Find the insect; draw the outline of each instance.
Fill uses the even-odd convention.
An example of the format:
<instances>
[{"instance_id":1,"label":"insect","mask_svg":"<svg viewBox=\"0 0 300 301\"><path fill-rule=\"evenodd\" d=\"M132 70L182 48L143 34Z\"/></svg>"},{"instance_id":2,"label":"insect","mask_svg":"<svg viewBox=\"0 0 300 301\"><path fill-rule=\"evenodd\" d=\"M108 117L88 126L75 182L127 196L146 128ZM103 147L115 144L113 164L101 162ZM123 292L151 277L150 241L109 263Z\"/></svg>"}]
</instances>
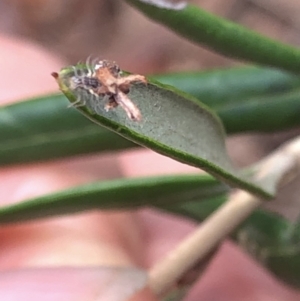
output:
<instances>
[{"instance_id":1,"label":"insect","mask_svg":"<svg viewBox=\"0 0 300 301\"><path fill-rule=\"evenodd\" d=\"M139 82L147 84L147 81L145 77L141 75L134 74L126 76L122 76L122 72L119 67L115 62L107 60L100 60L90 63L88 59L85 69L73 66L74 74L71 78L70 83L70 89L77 91L78 100L71 105L76 107L86 105L92 107L96 104L99 105L99 102L103 102L105 110L108 111L119 106L123 109L131 120L140 121L142 116L138 108L127 95L130 92L131 84ZM51 74L55 77L55 73Z\"/></svg>"}]
</instances>

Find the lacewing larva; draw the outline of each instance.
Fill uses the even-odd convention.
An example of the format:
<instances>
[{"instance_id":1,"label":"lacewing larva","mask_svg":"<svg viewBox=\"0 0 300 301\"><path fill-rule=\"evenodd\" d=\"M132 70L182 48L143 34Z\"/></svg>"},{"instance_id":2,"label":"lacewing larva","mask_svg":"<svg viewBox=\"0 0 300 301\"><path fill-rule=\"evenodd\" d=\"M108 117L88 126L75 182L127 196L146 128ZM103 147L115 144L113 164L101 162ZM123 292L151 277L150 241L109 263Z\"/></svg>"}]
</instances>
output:
<instances>
[{"instance_id":1,"label":"lacewing larva","mask_svg":"<svg viewBox=\"0 0 300 301\"><path fill-rule=\"evenodd\" d=\"M147 81L145 77L141 75L133 74L125 76L122 76L122 72L119 67L115 62L107 60L99 60L91 62L88 60L85 66L79 64L75 66L72 66L73 72L70 78L68 87L76 96L78 100L70 105L75 107L86 106L97 113L96 106L103 104L105 110L108 111L120 106L126 113L129 118L134 121L140 121L142 117L139 109L128 96L132 84L139 82L147 84ZM59 74L53 71L52 76L58 81L59 79Z\"/></svg>"}]
</instances>

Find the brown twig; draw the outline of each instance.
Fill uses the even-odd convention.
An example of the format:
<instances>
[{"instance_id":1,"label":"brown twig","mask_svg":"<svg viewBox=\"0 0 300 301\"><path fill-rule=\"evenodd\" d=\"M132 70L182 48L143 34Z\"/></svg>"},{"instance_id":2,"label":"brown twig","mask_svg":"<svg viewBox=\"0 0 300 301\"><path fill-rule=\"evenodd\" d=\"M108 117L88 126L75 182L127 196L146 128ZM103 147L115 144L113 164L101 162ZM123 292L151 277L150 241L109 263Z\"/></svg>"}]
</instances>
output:
<instances>
[{"instance_id":1,"label":"brown twig","mask_svg":"<svg viewBox=\"0 0 300 301\"><path fill-rule=\"evenodd\" d=\"M255 196L241 190L237 190L226 203L209 217L190 235L174 250L169 253L166 257L151 268L149 272L149 285L157 295L162 295L191 268L200 261L211 251L258 207L264 202ZM263 187L276 190L279 185L287 179L291 180L291 175L296 176L300 168L300 136L285 145L267 157L258 164L255 179L261 183Z\"/></svg>"}]
</instances>

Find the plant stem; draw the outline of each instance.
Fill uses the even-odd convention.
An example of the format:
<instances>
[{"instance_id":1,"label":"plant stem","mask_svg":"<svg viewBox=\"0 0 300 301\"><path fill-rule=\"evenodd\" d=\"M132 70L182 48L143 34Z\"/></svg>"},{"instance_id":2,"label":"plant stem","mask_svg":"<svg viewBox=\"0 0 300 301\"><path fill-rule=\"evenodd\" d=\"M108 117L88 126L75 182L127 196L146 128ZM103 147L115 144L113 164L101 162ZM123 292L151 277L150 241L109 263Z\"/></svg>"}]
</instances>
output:
<instances>
[{"instance_id":1,"label":"plant stem","mask_svg":"<svg viewBox=\"0 0 300 301\"><path fill-rule=\"evenodd\" d=\"M165 292L177 279L191 268L198 261L210 251L241 222L252 213L254 209L260 205L261 201L255 197L243 191L238 191L230 200L197 228L197 230L188 237L166 258L161 262L153 267L150 271L149 275L150 279L150 284L154 292L159 295Z\"/></svg>"},{"instance_id":2,"label":"plant stem","mask_svg":"<svg viewBox=\"0 0 300 301\"><path fill-rule=\"evenodd\" d=\"M223 206L209 217L188 237L174 250L169 254L162 261L157 263L149 272L149 285L157 295L163 294L191 268L205 258L209 252L216 248L218 244L252 213L255 209L263 203L263 200L246 192L238 189ZM299 137L279 149L259 163L256 168L257 170L255 177L258 180L265 186L275 190L282 182L292 178L291 172L294 178L299 171L300 163L300 137Z\"/></svg>"}]
</instances>

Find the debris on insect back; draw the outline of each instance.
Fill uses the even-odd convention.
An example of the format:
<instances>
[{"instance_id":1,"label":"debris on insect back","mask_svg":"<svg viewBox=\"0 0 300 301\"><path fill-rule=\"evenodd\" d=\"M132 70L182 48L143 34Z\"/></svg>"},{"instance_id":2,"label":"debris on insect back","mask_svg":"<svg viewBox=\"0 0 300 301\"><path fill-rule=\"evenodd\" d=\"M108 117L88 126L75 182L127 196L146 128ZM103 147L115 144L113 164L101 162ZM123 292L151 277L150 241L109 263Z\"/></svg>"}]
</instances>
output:
<instances>
[{"instance_id":1,"label":"debris on insect back","mask_svg":"<svg viewBox=\"0 0 300 301\"><path fill-rule=\"evenodd\" d=\"M133 75L122 76L122 72L116 63L108 60L98 60L91 63L88 59L86 65L80 64L64 69L59 73L53 72L52 75L58 83L62 91L66 94L70 93L77 98L70 106L78 107L85 106L93 112L97 114L104 108L105 111L113 110L119 106L125 111L129 119L136 121L140 121L142 117L140 111L127 94L130 92L131 85L138 82L147 84L146 78L141 75L131 74Z\"/></svg>"}]
</instances>

